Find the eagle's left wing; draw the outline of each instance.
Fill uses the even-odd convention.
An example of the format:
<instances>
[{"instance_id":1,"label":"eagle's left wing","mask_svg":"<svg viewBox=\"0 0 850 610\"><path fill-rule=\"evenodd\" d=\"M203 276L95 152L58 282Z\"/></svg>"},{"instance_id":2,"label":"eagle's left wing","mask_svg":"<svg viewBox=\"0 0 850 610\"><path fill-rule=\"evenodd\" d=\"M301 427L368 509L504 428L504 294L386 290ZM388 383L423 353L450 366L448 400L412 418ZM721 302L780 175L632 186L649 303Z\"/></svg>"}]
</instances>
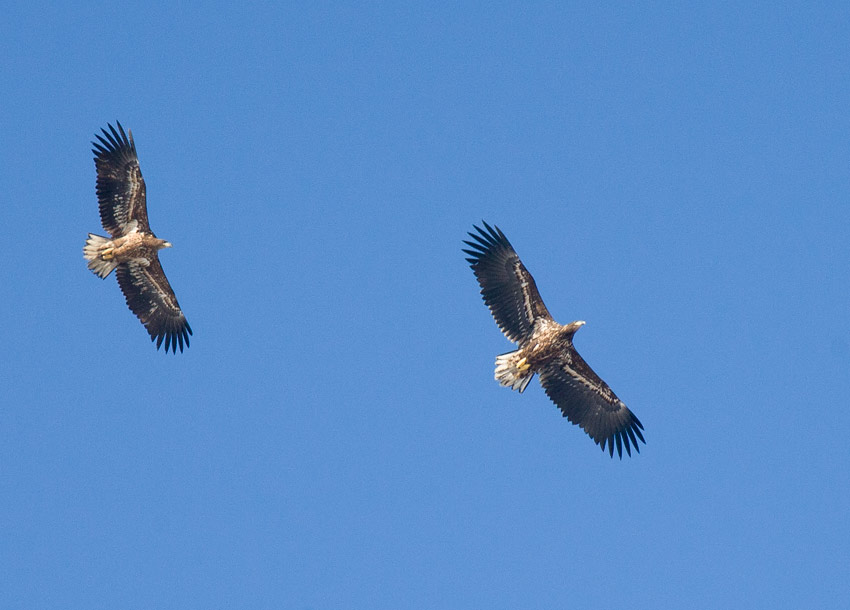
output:
<instances>
[{"instance_id":1,"label":"eagle's left wing","mask_svg":"<svg viewBox=\"0 0 850 610\"><path fill-rule=\"evenodd\" d=\"M639 453L638 439L645 443L642 433L643 426L639 420L614 393L610 388L587 364L573 347L570 347L539 370L540 380L545 392L571 422L580 426L604 451L607 442L609 454L613 457L615 443L620 458L625 444L627 454L631 455L630 442Z\"/></svg>"},{"instance_id":2,"label":"eagle's left wing","mask_svg":"<svg viewBox=\"0 0 850 610\"><path fill-rule=\"evenodd\" d=\"M150 259L135 259L119 265L116 270L117 279L129 307L140 320L148 331L152 341L156 340L157 350L165 340L165 352L171 349L174 354L179 344L180 351L189 346L189 337L192 331L178 303L175 295L166 277L155 252Z\"/></svg>"},{"instance_id":3,"label":"eagle's left wing","mask_svg":"<svg viewBox=\"0 0 850 610\"><path fill-rule=\"evenodd\" d=\"M519 343L532 336L535 321L539 319L552 319L540 295L533 278L524 266L509 241L498 227L492 228L485 222L485 230L475 226L478 233L468 233L475 241L463 241L473 249L462 251L471 256L467 259L481 287L481 293L497 324L509 340Z\"/></svg>"}]
</instances>

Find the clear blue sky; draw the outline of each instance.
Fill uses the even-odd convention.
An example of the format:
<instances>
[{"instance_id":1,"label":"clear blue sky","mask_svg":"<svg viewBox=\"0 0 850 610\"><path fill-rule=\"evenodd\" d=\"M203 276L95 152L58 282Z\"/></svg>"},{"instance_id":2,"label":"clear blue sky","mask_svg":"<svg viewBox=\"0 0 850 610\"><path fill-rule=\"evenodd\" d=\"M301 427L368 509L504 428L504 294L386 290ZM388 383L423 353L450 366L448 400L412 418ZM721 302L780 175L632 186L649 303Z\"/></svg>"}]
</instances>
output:
<instances>
[{"instance_id":1,"label":"clear blue sky","mask_svg":"<svg viewBox=\"0 0 850 610\"><path fill-rule=\"evenodd\" d=\"M0 32L2 223L0 485L0 607L13 609L406 608L847 608L850 604L850 403L850 14L845 3L725 3L670 5L461 4L90 3L50 3L7 6ZM511 349L484 306L460 248L467 230L483 219L501 226L531 271L552 314L560 321L587 320L575 339L579 351L645 424L647 443L637 457L613 461L559 414L535 381L522 396L493 381L494 357ZM116 118L133 131L146 181L152 228L174 244L160 259L195 332L190 349L176 356L156 351L124 302L114 278L96 279L81 256L86 232L100 232L90 139Z\"/></svg>"}]
</instances>

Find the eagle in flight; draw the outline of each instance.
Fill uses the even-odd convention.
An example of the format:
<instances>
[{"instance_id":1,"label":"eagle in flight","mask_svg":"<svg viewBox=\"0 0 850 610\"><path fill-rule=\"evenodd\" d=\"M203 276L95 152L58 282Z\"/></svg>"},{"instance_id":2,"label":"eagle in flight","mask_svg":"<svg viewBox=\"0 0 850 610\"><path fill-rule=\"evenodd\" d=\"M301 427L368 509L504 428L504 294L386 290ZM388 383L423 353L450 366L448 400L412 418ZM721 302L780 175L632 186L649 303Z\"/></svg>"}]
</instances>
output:
<instances>
[{"instance_id":1,"label":"eagle in flight","mask_svg":"<svg viewBox=\"0 0 850 610\"><path fill-rule=\"evenodd\" d=\"M629 456L633 447L639 453L638 439L645 443L642 433L643 425L601 378L588 366L573 346L573 336L585 322L579 320L563 326L555 322L545 306L532 277L501 230L484 222L485 230L475 226L477 233L468 233L474 241L464 241L471 249L463 251L480 285L483 298L502 333L520 348L496 358L495 379L502 385L523 392L535 374L539 374L545 392L571 422L580 426L604 451L607 443L609 453L613 458L614 444L621 459L624 445Z\"/></svg>"},{"instance_id":2,"label":"eagle in flight","mask_svg":"<svg viewBox=\"0 0 850 610\"><path fill-rule=\"evenodd\" d=\"M158 260L158 249L173 247L170 242L157 238L149 226L146 205L146 191L131 130L127 135L119 122L116 129L109 123L109 131L102 129L103 136L96 134L97 142L92 142L97 176L96 186L101 222L111 239L90 233L83 250L89 269L104 279L114 270L120 287L130 309L140 320L159 349L164 340L166 353L189 346L189 337L192 331Z\"/></svg>"}]
</instances>

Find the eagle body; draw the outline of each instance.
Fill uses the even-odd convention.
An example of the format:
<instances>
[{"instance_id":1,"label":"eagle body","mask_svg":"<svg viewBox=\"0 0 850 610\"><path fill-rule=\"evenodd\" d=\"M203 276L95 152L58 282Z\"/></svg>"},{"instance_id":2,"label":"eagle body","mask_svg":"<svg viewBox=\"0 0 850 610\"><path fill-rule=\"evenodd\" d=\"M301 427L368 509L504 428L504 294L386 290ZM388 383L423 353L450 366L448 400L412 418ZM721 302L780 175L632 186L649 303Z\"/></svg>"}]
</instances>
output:
<instances>
[{"instance_id":1,"label":"eagle body","mask_svg":"<svg viewBox=\"0 0 850 610\"><path fill-rule=\"evenodd\" d=\"M624 446L629 456L633 447L639 452L638 440L645 443L642 424L610 388L587 364L573 346L573 337L584 321L561 325L552 318L541 298L534 280L501 230L484 223L484 229L475 226L477 233L468 233L475 241L464 241L471 248L463 250L481 288L481 295L502 332L511 341L518 344L518 349L496 357L495 379L502 385L523 392L535 374L539 375L544 391L570 421L580 426L603 450L607 448L612 458L615 444L620 458Z\"/></svg>"},{"instance_id":2,"label":"eagle body","mask_svg":"<svg viewBox=\"0 0 850 610\"><path fill-rule=\"evenodd\" d=\"M120 264L129 263L137 259L142 265L148 266L158 250L163 248L172 247L171 243L156 237L151 233L145 233L139 232L136 226L131 231L112 240L98 235L90 234L84 249L84 254L89 261L88 267L100 277L105 278Z\"/></svg>"},{"instance_id":3,"label":"eagle body","mask_svg":"<svg viewBox=\"0 0 850 610\"><path fill-rule=\"evenodd\" d=\"M579 321L563 326L549 319L538 319L534 325L531 336L520 343L519 349L497 357L496 364L495 379L502 385L523 392L533 377L534 373L562 354L570 354L573 348L572 339L576 332L585 322Z\"/></svg>"},{"instance_id":4,"label":"eagle body","mask_svg":"<svg viewBox=\"0 0 850 610\"><path fill-rule=\"evenodd\" d=\"M117 130L111 125L95 138L100 142L93 142L97 177L96 189L102 226L110 233L110 238L89 233L83 252L89 269L101 278L105 278L114 270L128 306L144 325L158 350L164 340L166 352L188 347L192 331L180 307L158 259L158 250L173 246L167 241L156 237L148 223L146 203L146 189L139 165L132 133L126 134L118 122Z\"/></svg>"}]
</instances>

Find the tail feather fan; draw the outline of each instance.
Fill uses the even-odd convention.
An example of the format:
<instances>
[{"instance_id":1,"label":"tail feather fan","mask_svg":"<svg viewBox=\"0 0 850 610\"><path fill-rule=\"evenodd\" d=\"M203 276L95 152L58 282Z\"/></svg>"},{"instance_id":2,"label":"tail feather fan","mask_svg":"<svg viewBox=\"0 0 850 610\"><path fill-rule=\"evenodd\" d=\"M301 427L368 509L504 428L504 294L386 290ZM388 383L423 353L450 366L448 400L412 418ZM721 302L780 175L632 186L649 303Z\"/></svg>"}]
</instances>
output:
<instances>
[{"instance_id":1,"label":"tail feather fan","mask_svg":"<svg viewBox=\"0 0 850 610\"><path fill-rule=\"evenodd\" d=\"M102 278L106 278L118 265L117 261L113 260L103 260L101 252L106 245L110 243L111 239L90 233L83 250L85 259L88 260L88 268L94 273Z\"/></svg>"},{"instance_id":2,"label":"tail feather fan","mask_svg":"<svg viewBox=\"0 0 850 610\"><path fill-rule=\"evenodd\" d=\"M524 368L520 368L520 361L518 358L518 351L513 351L496 357L495 379L502 385L518 391L522 393L530 382L535 373L526 365Z\"/></svg>"}]
</instances>

